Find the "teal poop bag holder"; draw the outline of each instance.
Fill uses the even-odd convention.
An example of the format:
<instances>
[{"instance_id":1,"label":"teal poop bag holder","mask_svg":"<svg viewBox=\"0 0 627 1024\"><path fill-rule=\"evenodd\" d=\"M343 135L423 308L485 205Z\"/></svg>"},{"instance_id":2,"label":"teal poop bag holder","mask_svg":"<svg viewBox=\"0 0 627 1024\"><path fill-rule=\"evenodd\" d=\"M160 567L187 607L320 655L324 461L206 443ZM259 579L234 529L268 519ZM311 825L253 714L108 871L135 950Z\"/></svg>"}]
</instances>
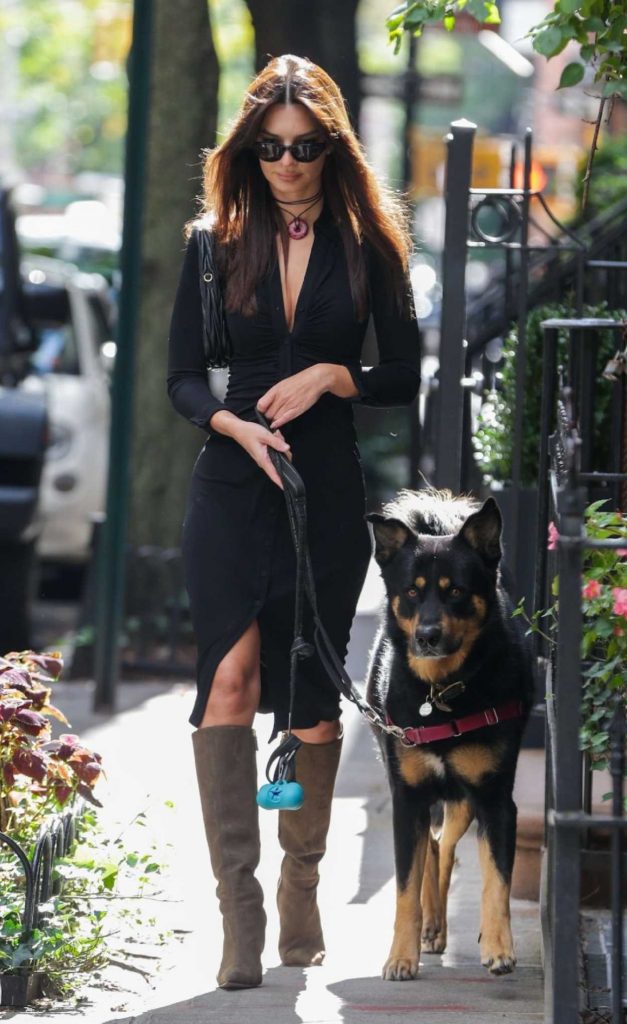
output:
<instances>
[{"instance_id":1,"label":"teal poop bag holder","mask_svg":"<svg viewBox=\"0 0 627 1024\"><path fill-rule=\"evenodd\" d=\"M297 810L302 807L304 800L303 788L295 779L294 757L302 742L293 735L288 735L272 755L266 769L266 776L269 781L261 787L257 795L257 804L264 809ZM273 775L270 774L272 764L276 761L276 765Z\"/></svg>"}]
</instances>

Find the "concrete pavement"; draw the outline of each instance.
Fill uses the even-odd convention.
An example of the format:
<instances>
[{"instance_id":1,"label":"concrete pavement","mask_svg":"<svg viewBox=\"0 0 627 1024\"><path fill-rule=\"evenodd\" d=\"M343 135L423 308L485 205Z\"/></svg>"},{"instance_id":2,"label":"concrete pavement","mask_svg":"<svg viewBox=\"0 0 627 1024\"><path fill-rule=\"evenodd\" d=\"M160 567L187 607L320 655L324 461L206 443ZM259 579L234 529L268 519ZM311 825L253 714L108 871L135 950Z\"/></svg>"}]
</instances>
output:
<instances>
[{"instance_id":1,"label":"concrete pavement","mask_svg":"<svg viewBox=\"0 0 627 1024\"><path fill-rule=\"evenodd\" d=\"M268 926L263 987L239 992L224 992L214 987L221 949L221 930L196 789L188 716L192 706L192 685L145 682L120 685L120 712L112 716L91 713L91 683L57 684L52 695L84 740L102 754L109 778L96 790L105 805L102 815L108 829L116 829L140 810L147 811L148 834L173 844L166 852L171 871L163 883L167 900L146 901L143 918L155 917L154 932L170 929L172 934L165 947L127 941L120 959L123 966L111 967L86 990L86 1001L76 1006L4 1011L2 1019L22 1021L42 1012L54 1024L84 1019L90 1024L179 1024L245 1024L249 1021L270 1024L365 1024L369 1021L394 1024L413 1019L439 1024L501 1021L523 1024L542 1021L542 980L540 964L540 925L537 904L514 901L512 909L518 966L514 975L494 979L480 966L477 941L480 886L475 837L469 834L460 845L451 893L449 950L442 956L423 956L420 980L401 983L382 982L379 974L391 941L395 891L393 869L390 802L382 766L377 761L371 733L351 706L344 711L346 736L327 854L323 862L320 901L327 944L326 965L306 970L279 966L274 895L281 856L276 836L277 814L262 811L262 858L259 875L267 895ZM257 720L260 777L269 753L270 719L263 715Z\"/></svg>"}]
</instances>

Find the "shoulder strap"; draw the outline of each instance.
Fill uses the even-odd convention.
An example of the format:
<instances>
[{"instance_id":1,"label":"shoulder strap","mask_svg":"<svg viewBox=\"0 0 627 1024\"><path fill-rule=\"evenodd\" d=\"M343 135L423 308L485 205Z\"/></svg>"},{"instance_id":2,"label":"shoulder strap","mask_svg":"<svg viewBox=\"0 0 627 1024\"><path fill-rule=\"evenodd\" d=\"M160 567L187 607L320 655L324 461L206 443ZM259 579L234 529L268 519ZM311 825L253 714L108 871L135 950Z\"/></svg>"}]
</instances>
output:
<instances>
[{"instance_id":1,"label":"shoulder strap","mask_svg":"<svg viewBox=\"0 0 627 1024\"><path fill-rule=\"evenodd\" d=\"M223 300L214 252L215 233L196 225L193 230L197 240L199 264L199 282L203 319L203 340L207 365L211 368L226 367L229 363L231 354L229 337L224 316Z\"/></svg>"}]
</instances>

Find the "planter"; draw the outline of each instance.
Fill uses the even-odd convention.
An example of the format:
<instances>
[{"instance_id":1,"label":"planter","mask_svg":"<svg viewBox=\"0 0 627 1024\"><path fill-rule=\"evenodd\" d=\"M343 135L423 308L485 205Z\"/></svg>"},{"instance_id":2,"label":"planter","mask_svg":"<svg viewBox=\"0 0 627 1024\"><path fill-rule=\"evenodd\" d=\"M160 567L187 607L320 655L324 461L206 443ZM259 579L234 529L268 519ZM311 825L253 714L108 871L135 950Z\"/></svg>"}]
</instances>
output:
<instances>
[{"instance_id":1,"label":"planter","mask_svg":"<svg viewBox=\"0 0 627 1024\"><path fill-rule=\"evenodd\" d=\"M29 973L14 974L8 973L0 973L0 1006L22 1007L42 996L47 978L46 973L39 971L34 971Z\"/></svg>"},{"instance_id":2,"label":"planter","mask_svg":"<svg viewBox=\"0 0 627 1024\"><path fill-rule=\"evenodd\" d=\"M515 858L512 876L511 894L513 898L534 901L539 901L542 852L544 840L544 816L540 813L518 814Z\"/></svg>"}]
</instances>

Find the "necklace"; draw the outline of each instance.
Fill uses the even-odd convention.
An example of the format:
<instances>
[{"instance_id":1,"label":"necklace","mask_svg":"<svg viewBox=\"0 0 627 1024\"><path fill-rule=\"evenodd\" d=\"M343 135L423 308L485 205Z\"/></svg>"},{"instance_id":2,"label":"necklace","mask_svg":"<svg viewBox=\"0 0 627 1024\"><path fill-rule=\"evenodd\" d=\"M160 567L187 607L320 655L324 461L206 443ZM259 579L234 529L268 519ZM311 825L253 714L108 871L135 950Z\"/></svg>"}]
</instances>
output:
<instances>
[{"instance_id":1,"label":"necklace","mask_svg":"<svg viewBox=\"0 0 627 1024\"><path fill-rule=\"evenodd\" d=\"M298 214L293 215L291 210L286 210L284 206L275 199L278 207L285 212L293 216L287 226L288 233L291 239L299 240L307 236L309 229L308 223L304 220L302 215L315 205L323 194L322 190L313 197L313 201L303 210ZM308 200L296 200L294 201L285 201L289 204L304 202Z\"/></svg>"},{"instance_id":2,"label":"necklace","mask_svg":"<svg viewBox=\"0 0 627 1024\"><path fill-rule=\"evenodd\" d=\"M281 202L284 206L291 205L296 205L302 203L307 203L313 200L317 200L322 194L321 190L314 196L309 197L305 197L301 199L289 200L281 200ZM278 204L278 200L273 196L273 197Z\"/></svg>"}]
</instances>

